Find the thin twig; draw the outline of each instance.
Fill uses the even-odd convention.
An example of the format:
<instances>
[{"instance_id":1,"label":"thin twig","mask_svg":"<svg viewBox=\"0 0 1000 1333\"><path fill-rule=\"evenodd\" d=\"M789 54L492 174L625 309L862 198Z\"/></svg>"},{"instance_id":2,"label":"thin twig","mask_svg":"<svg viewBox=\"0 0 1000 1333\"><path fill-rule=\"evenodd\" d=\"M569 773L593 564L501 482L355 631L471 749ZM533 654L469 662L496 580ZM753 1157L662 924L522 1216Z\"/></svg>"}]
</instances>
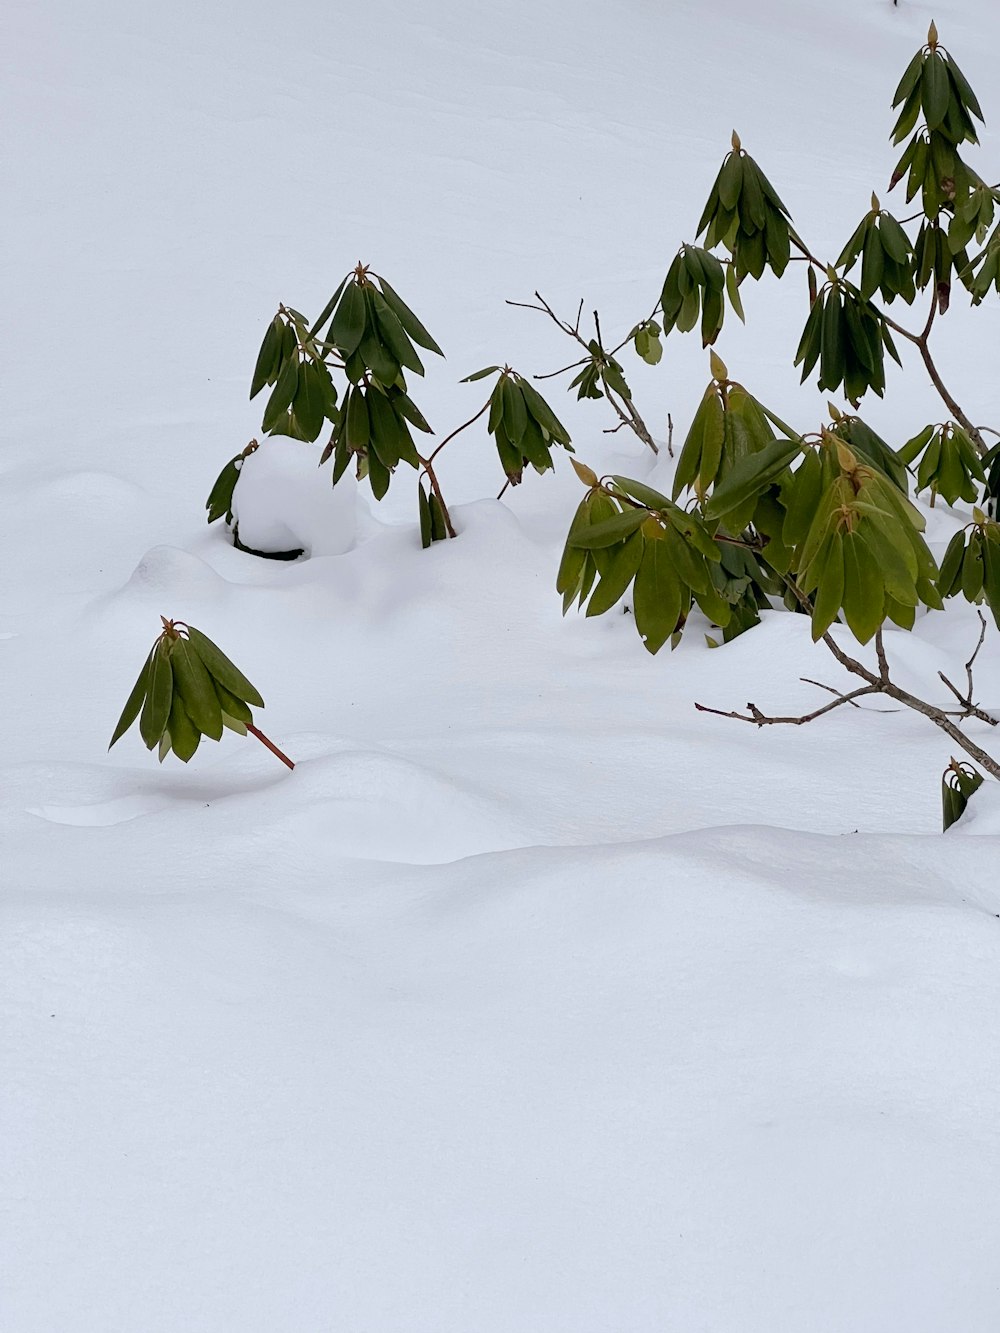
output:
<instances>
[{"instance_id":1,"label":"thin twig","mask_svg":"<svg viewBox=\"0 0 1000 1333\"><path fill-rule=\"evenodd\" d=\"M253 723L246 723L247 730L251 733L290 769L294 769L295 765L293 761L286 755L262 732Z\"/></svg>"},{"instance_id":2,"label":"thin twig","mask_svg":"<svg viewBox=\"0 0 1000 1333\"><path fill-rule=\"evenodd\" d=\"M981 611L977 611L981 626L978 640L970 658L965 665L967 680L967 693L963 696L956 686L940 670L937 675L962 706L963 711L956 716L963 717L973 716L992 726L998 725L998 720L977 706L973 700L974 687L973 680L973 671L975 660L984 643L987 625L986 620Z\"/></svg>"},{"instance_id":3,"label":"thin twig","mask_svg":"<svg viewBox=\"0 0 1000 1333\"><path fill-rule=\"evenodd\" d=\"M846 699L842 691L838 690L834 687L808 678L800 677L801 681L826 691L851 704L851 706L860 710L860 706L852 699ZM868 709L863 711L874 712L886 714L899 712L895 709Z\"/></svg>"},{"instance_id":4,"label":"thin twig","mask_svg":"<svg viewBox=\"0 0 1000 1333\"><path fill-rule=\"evenodd\" d=\"M566 334L579 343L587 353L587 357L568 366L562 370L533 377L540 380L552 378L589 361L595 361L590 345L579 331L583 305L582 299L578 308L575 326L559 317L538 290L534 294L538 304L507 300L506 304L518 308L530 309L545 314ZM609 386L605 375L599 365L601 384L608 401L623 425L627 425L654 454L660 452L643 419L630 399L621 398ZM613 359L615 352L607 353L603 347L599 313L595 310L593 314L598 345L602 360ZM618 350L628 342L627 338L614 351Z\"/></svg>"},{"instance_id":5,"label":"thin twig","mask_svg":"<svg viewBox=\"0 0 1000 1333\"><path fill-rule=\"evenodd\" d=\"M775 716L765 715L753 702L748 702L746 706L749 711L749 715L733 711L725 711L711 708L696 702L694 706L699 711L754 724L759 727L781 724L794 725L803 725L814 720L846 703L853 703L857 698L880 692L877 686L862 686L847 694L838 694L835 699L810 713L798 716Z\"/></svg>"}]
</instances>

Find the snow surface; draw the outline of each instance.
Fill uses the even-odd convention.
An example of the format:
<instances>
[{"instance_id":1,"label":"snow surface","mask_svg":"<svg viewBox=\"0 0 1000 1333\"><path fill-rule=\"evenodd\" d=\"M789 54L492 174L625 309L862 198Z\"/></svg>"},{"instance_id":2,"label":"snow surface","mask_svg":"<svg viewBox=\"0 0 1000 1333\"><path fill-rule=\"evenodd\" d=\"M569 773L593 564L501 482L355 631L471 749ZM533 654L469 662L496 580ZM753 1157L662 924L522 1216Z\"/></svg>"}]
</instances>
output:
<instances>
[{"instance_id":1,"label":"snow surface","mask_svg":"<svg viewBox=\"0 0 1000 1333\"><path fill-rule=\"evenodd\" d=\"M967 1L794 0L504 6L211 5L8 0L0 16L7 241L0 259L5 318L0 654L7 702L0 776L0 1327L7 1333L334 1330L338 1333L814 1333L993 1333L1000 1325L1000 890L995 869L1000 799L988 783L958 827L940 836L939 782L951 749L922 717L843 709L811 727L761 730L695 712L692 703L796 712L824 698L799 677L844 683L801 619L780 613L718 652L693 628L677 653L645 654L628 615L561 621L554 574L579 485L566 463L494 501L502 479L486 438L471 431L440 456L461 539L419 551L413 478L398 477L381 507L294 464L311 495L278 513L312 558L277 564L236 551L202 513L212 478L261 426L246 392L258 342L280 299L313 313L359 257L386 273L450 354L413 393L441 436L477 409L483 388L456 381L495 359L538 373L570 360L570 348L543 318L503 305L539 290L563 312L599 307L605 327L626 329L652 306L674 247L691 232L735 124L816 250L836 253L891 170L889 96L932 16L998 124L992 65L1000 17ZM159 768L133 732L106 755L107 738L163 613L200 625L248 672L269 702L260 724L298 763L290 774L254 741L235 737ZM727 324L718 347L734 375L803 429L824 418L824 401L790 369L803 306L798 284L765 282L746 294L747 330ZM995 305L939 329L944 378L983 422L1000 420ZM887 638L900 683L939 698L938 670L960 678L979 625L958 607ZM661 438L670 411L680 437L709 373L696 339L672 338L656 371L628 361L637 398ZM669 473L601 414L550 389L585 462L663 483ZM897 444L942 411L916 371L864 415ZM982 703L1000 709L1000 666L992 633L976 673ZM957 517L938 508L928 531L940 551ZM998 162L988 127L981 162Z\"/></svg>"}]
</instances>

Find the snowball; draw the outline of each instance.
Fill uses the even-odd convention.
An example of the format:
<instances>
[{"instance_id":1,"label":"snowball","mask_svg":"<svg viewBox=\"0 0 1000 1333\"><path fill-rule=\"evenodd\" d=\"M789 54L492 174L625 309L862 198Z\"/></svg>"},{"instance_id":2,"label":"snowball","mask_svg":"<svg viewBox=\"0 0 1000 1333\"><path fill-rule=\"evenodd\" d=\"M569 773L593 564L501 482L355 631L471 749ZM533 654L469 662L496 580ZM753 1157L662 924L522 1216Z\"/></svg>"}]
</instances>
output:
<instances>
[{"instance_id":1,"label":"snowball","mask_svg":"<svg viewBox=\"0 0 1000 1333\"><path fill-rule=\"evenodd\" d=\"M318 467L321 451L318 445L285 437L271 437L261 442L259 449L244 459L233 497L233 515L239 526L239 540L250 549L269 552L303 549L307 555L321 556L342 554L354 547L357 531L357 481L350 468L334 487L331 483L331 466Z\"/></svg>"}]
</instances>

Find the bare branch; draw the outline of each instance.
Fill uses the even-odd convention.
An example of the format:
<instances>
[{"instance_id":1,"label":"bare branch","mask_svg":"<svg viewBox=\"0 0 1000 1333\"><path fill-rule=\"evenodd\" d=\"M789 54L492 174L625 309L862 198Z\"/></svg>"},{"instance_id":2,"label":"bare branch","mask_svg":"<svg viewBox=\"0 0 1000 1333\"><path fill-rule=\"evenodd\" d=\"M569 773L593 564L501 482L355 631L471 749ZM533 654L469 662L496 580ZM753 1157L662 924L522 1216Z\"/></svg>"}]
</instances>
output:
<instances>
[{"instance_id":1,"label":"bare branch","mask_svg":"<svg viewBox=\"0 0 1000 1333\"><path fill-rule=\"evenodd\" d=\"M956 716L963 717L973 716L992 726L998 725L998 720L977 706L973 700L974 689L973 678L974 663L984 643L987 625L986 620L981 611L977 611L981 627L977 643L965 667L967 679L967 691L964 696L954 684L940 670L937 675L962 706L962 712Z\"/></svg>"},{"instance_id":2,"label":"bare branch","mask_svg":"<svg viewBox=\"0 0 1000 1333\"><path fill-rule=\"evenodd\" d=\"M799 679L804 683L810 684L818 688L826 691L836 696L843 702L849 702L851 706L860 710L860 705L857 704L853 698L847 699L842 692L833 687L811 679L803 677ZM898 709L868 709L863 711L874 712L886 714L898 712Z\"/></svg>"},{"instance_id":3,"label":"bare branch","mask_svg":"<svg viewBox=\"0 0 1000 1333\"><path fill-rule=\"evenodd\" d=\"M748 702L746 706L750 714L744 714L734 711L725 711L711 708L696 702L694 706L699 711L750 723L759 727L782 724L793 725L804 725L837 708L846 703L852 703L860 697L880 692L879 686L865 686L846 694L837 694L835 699L810 713L798 716L772 716L764 714L754 703Z\"/></svg>"}]
</instances>

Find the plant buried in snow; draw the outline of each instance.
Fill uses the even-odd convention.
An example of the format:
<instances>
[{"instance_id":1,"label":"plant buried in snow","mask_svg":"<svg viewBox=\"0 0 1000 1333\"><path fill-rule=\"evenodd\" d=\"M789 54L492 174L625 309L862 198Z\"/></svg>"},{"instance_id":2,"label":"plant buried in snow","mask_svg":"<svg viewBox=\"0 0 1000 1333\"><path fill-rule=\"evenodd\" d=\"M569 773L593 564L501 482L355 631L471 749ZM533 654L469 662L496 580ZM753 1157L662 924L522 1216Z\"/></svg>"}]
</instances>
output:
<instances>
[{"instance_id":1,"label":"plant buried in snow","mask_svg":"<svg viewBox=\"0 0 1000 1333\"><path fill-rule=\"evenodd\" d=\"M814 640L822 637L840 615L860 642L868 642L886 619L909 629L918 604L941 607L936 565L922 537L923 519L907 498L903 472L891 450L856 419L842 419L812 438L798 436L727 375L725 365L712 353L713 375L679 457L671 499L624 476L600 480L588 469L577 468L589 489L571 526L557 583L566 611L575 602L593 615L610 610L633 584L632 606L636 628L650 653L679 640L693 603L724 632L751 584L756 605L767 605L766 594L788 587L811 616ZM694 506L682 507L677 501L685 489L693 492ZM732 570L732 551L740 552L741 571ZM854 436L853 449L843 435Z\"/></svg>"},{"instance_id":2,"label":"plant buried in snow","mask_svg":"<svg viewBox=\"0 0 1000 1333\"><path fill-rule=\"evenodd\" d=\"M960 762L952 758L942 777L942 801L943 831L947 831L949 827L960 819L965 810L972 795L982 786L984 779L970 764Z\"/></svg>"},{"instance_id":3,"label":"plant buried in snow","mask_svg":"<svg viewBox=\"0 0 1000 1333\"><path fill-rule=\"evenodd\" d=\"M250 391L251 399L270 386L262 424L263 432L314 442L329 423L330 435L319 462L333 461L332 481L336 484L353 461L359 478L367 477L376 499L383 498L400 463L421 471L418 495L423 546L440 537L455 535L433 464L442 444L425 454L418 450L413 433L432 435L431 427L409 394L406 373L424 376L424 367L417 348L444 356L436 341L385 278L361 263L343 279L317 320L310 325L302 313L282 305L267 329L256 363ZM548 445L553 442L569 446L569 436L532 387L505 367L502 383L517 386L530 410L523 430L515 403L510 406L505 428L490 426L508 479L516 485L527 462L541 470L552 465ZM233 490L249 447L224 467L208 499L209 522L231 514ZM339 393L333 378L334 371L347 381Z\"/></svg>"},{"instance_id":4,"label":"plant buried in snow","mask_svg":"<svg viewBox=\"0 0 1000 1333\"><path fill-rule=\"evenodd\" d=\"M209 638L193 626L161 617L163 628L144 663L112 736L109 749L138 721L142 739L148 749L158 748L160 763L171 751L185 764L193 757L203 737L218 741L226 728L244 736L250 731L290 768L294 764L255 727L251 706L264 707L263 698L247 678Z\"/></svg>"}]
</instances>

